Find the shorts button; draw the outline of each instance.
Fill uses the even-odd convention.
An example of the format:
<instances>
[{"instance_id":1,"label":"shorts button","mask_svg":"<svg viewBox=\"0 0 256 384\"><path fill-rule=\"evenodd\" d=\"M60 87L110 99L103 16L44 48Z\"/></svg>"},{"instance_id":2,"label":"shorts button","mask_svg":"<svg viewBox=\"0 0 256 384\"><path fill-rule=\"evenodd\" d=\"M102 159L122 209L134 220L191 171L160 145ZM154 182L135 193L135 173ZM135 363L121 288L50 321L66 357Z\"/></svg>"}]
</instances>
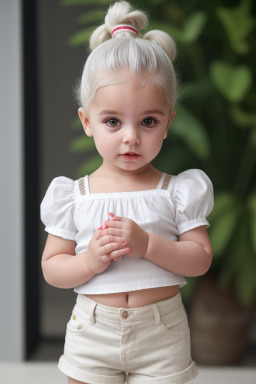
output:
<instances>
[{"instance_id":1,"label":"shorts button","mask_svg":"<svg viewBox=\"0 0 256 384\"><path fill-rule=\"evenodd\" d=\"M128 312L129 311L123 311L122 316L124 319L127 319L129 315Z\"/></svg>"}]
</instances>

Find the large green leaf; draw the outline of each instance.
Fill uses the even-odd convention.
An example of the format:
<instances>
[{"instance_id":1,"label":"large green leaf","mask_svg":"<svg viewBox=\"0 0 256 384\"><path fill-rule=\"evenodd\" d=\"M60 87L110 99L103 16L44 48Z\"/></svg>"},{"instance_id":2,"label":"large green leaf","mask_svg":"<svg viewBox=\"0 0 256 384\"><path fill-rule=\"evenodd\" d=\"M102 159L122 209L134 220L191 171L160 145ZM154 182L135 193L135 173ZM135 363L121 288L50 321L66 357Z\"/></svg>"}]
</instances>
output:
<instances>
[{"instance_id":1,"label":"large green leaf","mask_svg":"<svg viewBox=\"0 0 256 384\"><path fill-rule=\"evenodd\" d=\"M182 288L181 292L182 298L185 303L189 301L191 297L193 291L196 284L196 279L193 277L186 277L187 284Z\"/></svg>"},{"instance_id":2,"label":"large green leaf","mask_svg":"<svg viewBox=\"0 0 256 384\"><path fill-rule=\"evenodd\" d=\"M237 276L237 293L239 298L241 302L244 306L249 306L252 302L254 300L256 292L256 280L255 276L256 264L255 262L254 264L252 259L250 263L247 258L246 262L244 261L243 267L238 271ZM241 258L242 260L243 256L241 253Z\"/></svg>"},{"instance_id":3,"label":"large green leaf","mask_svg":"<svg viewBox=\"0 0 256 384\"><path fill-rule=\"evenodd\" d=\"M256 255L253 251L251 244L250 237L250 222L248 212L245 212L241 221L237 235L234 240L233 254L234 262L236 268L235 275L236 279L237 293L239 298L243 305L247 306L251 303L255 295L256 291L256 281L255 277L256 263Z\"/></svg>"},{"instance_id":4,"label":"large green leaf","mask_svg":"<svg viewBox=\"0 0 256 384\"><path fill-rule=\"evenodd\" d=\"M150 29L159 29L163 30L168 33L178 42L185 44L190 44L196 41L199 37L202 32L206 22L206 12L199 11L190 15L186 20L182 28L178 28L171 24L163 21L156 21L152 20L150 23Z\"/></svg>"},{"instance_id":5,"label":"large green leaf","mask_svg":"<svg viewBox=\"0 0 256 384\"><path fill-rule=\"evenodd\" d=\"M253 192L255 193L251 195L248 200L248 206L250 213L250 218L251 223L250 232L252 243L253 249L256 255L256 192Z\"/></svg>"},{"instance_id":6,"label":"large green leaf","mask_svg":"<svg viewBox=\"0 0 256 384\"><path fill-rule=\"evenodd\" d=\"M216 195L215 200L215 204L214 209L212 213L209 218L209 220L211 223L211 229L209 233L210 238L213 250L214 257L220 256L224 252L232 237L235 229L238 223L240 215L240 207L238 203L233 195L227 192L228 193L220 193Z\"/></svg>"},{"instance_id":7,"label":"large green leaf","mask_svg":"<svg viewBox=\"0 0 256 384\"><path fill-rule=\"evenodd\" d=\"M88 175L95 171L102 163L102 159L99 155L94 157L93 157L85 162L87 163L82 164L77 171L77 177L82 177L80 176Z\"/></svg>"},{"instance_id":8,"label":"large green leaf","mask_svg":"<svg viewBox=\"0 0 256 384\"><path fill-rule=\"evenodd\" d=\"M252 145L256 150L256 125L255 125L252 130L251 132L250 139Z\"/></svg>"},{"instance_id":9,"label":"large green leaf","mask_svg":"<svg viewBox=\"0 0 256 384\"><path fill-rule=\"evenodd\" d=\"M240 106L236 105L233 105L230 109L230 115L233 121L238 125L242 127L250 127L254 125L256 128L256 113L248 113L248 112L243 110Z\"/></svg>"},{"instance_id":10,"label":"large green leaf","mask_svg":"<svg viewBox=\"0 0 256 384\"><path fill-rule=\"evenodd\" d=\"M178 137L180 137L198 158L202 159L206 159L210 154L210 142L205 129L200 121L191 113L185 110L177 109L177 113L175 118L171 125L170 130L170 135L174 134Z\"/></svg>"},{"instance_id":11,"label":"large green leaf","mask_svg":"<svg viewBox=\"0 0 256 384\"><path fill-rule=\"evenodd\" d=\"M244 306L248 306L252 301L256 293L256 281L255 277L256 263L256 255L253 251L250 239L250 222L247 211L245 210L239 219L239 223L232 237L229 248L222 254L223 258L221 261L221 266L219 276L219 280L223 288L226 288L231 281L235 283L238 298Z\"/></svg>"},{"instance_id":12,"label":"large green leaf","mask_svg":"<svg viewBox=\"0 0 256 384\"><path fill-rule=\"evenodd\" d=\"M163 21L159 21L151 20L149 24L149 28L150 30L157 29L163 30L168 33L178 42L179 42L183 41L183 35L182 31L177 28L170 23L165 22Z\"/></svg>"},{"instance_id":13,"label":"large green leaf","mask_svg":"<svg viewBox=\"0 0 256 384\"><path fill-rule=\"evenodd\" d=\"M72 129L81 131L82 129L82 127L81 122L79 117L77 116L78 117L74 117L71 122L71 125Z\"/></svg>"},{"instance_id":14,"label":"large green leaf","mask_svg":"<svg viewBox=\"0 0 256 384\"><path fill-rule=\"evenodd\" d=\"M190 98L198 99L202 100L201 99L209 96L211 91L213 87L211 81L207 78L205 79L181 84L178 90L178 100L182 99L182 101L187 98L192 99Z\"/></svg>"},{"instance_id":15,"label":"large green leaf","mask_svg":"<svg viewBox=\"0 0 256 384\"><path fill-rule=\"evenodd\" d=\"M251 15L251 7L250 0L242 0L239 6L233 7L220 7L217 9L217 13L225 28L230 42L234 51L239 54L244 54L248 52L250 47L246 39L256 25L255 19Z\"/></svg>"},{"instance_id":16,"label":"large green leaf","mask_svg":"<svg viewBox=\"0 0 256 384\"><path fill-rule=\"evenodd\" d=\"M251 86L252 82L252 76L251 72L249 68L243 65L237 66L233 66L226 62L222 61L216 61L211 64L210 70L210 74L213 82L216 87L222 95L232 102L238 102L242 100L248 91Z\"/></svg>"},{"instance_id":17,"label":"large green leaf","mask_svg":"<svg viewBox=\"0 0 256 384\"><path fill-rule=\"evenodd\" d=\"M77 46L82 45L89 41L90 37L92 33L95 29L95 26L91 26L93 27L84 28L86 29L81 30L70 37L68 41L69 45L73 46Z\"/></svg>"},{"instance_id":18,"label":"large green leaf","mask_svg":"<svg viewBox=\"0 0 256 384\"><path fill-rule=\"evenodd\" d=\"M196 41L198 39L202 32L206 22L207 16L206 18L206 13L201 11L199 11L194 13L188 17L185 24L183 28L182 39L183 43L189 44Z\"/></svg>"},{"instance_id":19,"label":"large green leaf","mask_svg":"<svg viewBox=\"0 0 256 384\"><path fill-rule=\"evenodd\" d=\"M94 140L90 138L85 135L82 136L75 139L74 139L70 146L72 151L77 152L82 152L89 151L95 149L95 147Z\"/></svg>"},{"instance_id":20,"label":"large green leaf","mask_svg":"<svg viewBox=\"0 0 256 384\"><path fill-rule=\"evenodd\" d=\"M83 14L78 18L78 22L82 24L85 24L92 23L96 24L100 22L99 21L103 22L103 18L99 9L94 10L90 11L89 11ZM95 29L95 24L94 26Z\"/></svg>"}]
</instances>

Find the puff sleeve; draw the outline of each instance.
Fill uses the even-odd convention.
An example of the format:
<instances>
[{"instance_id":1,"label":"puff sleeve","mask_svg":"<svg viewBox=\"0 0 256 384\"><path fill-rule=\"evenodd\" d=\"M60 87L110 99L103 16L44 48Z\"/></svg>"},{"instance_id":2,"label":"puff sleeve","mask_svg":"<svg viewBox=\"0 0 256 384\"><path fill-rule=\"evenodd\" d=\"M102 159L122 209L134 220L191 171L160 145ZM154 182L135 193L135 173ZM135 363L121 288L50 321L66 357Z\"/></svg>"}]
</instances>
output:
<instances>
[{"instance_id":1,"label":"puff sleeve","mask_svg":"<svg viewBox=\"0 0 256 384\"><path fill-rule=\"evenodd\" d=\"M196 169L192 169L181 173L176 177L174 188L174 197L176 214L175 219L178 235L195 228L204 225L209 228L209 224L206 218L212 210L214 205L213 188L212 184L208 176L203 171Z\"/></svg>"},{"instance_id":2,"label":"puff sleeve","mask_svg":"<svg viewBox=\"0 0 256 384\"><path fill-rule=\"evenodd\" d=\"M40 207L41 219L45 226L45 231L53 235L61 237L68 240L75 240L77 232L74 222L73 215L74 215L75 203L73 194L74 186L74 181L68 178L61 176L53 179L43 199Z\"/></svg>"}]
</instances>

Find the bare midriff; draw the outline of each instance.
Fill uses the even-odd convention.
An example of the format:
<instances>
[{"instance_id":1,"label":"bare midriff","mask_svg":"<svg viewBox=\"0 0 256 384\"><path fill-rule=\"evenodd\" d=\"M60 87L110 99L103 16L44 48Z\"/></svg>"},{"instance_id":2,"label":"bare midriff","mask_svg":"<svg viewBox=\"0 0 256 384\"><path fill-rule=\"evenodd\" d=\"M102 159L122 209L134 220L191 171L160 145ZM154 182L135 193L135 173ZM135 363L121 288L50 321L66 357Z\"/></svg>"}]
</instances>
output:
<instances>
[{"instance_id":1,"label":"bare midriff","mask_svg":"<svg viewBox=\"0 0 256 384\"><path fill-rule=\"evenodd\" d=\"M176 286L161 287L142 290L128 292L114 293L110 294L90 295L85 295L89 298L101 304L113 307L124 308L136 308L152 304L156 302L164 300L174 296L179 292L179 286L175 285Z\"/></svg>"}]
</instances>

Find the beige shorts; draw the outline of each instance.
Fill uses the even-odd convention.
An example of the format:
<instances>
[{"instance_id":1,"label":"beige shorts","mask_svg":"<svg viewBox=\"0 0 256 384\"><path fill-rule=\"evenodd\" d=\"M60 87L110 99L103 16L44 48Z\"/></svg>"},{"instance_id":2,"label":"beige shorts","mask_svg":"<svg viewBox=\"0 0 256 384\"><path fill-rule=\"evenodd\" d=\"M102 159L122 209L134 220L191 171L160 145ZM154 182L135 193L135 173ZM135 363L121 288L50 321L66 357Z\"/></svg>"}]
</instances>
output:
<instances>
[{"instance_id":1,"label":"beige shorts","mask_svg":"<svg viewBox=\"0 0 256 384\"><path fill-rule=\"evenodd\" d=\"M111 307L99 304L83 295L79 294L70 320L67 325L64 353L59 360L59 369L68 376L80 381L93 384L120 384L125 382L127 376L127 384L181 384L194 378L197 374L196 364L191 360L190 343L190 333L186 314L179 292L175 297L143 307L128 309Z\"/></svg>"}]
</instances>

